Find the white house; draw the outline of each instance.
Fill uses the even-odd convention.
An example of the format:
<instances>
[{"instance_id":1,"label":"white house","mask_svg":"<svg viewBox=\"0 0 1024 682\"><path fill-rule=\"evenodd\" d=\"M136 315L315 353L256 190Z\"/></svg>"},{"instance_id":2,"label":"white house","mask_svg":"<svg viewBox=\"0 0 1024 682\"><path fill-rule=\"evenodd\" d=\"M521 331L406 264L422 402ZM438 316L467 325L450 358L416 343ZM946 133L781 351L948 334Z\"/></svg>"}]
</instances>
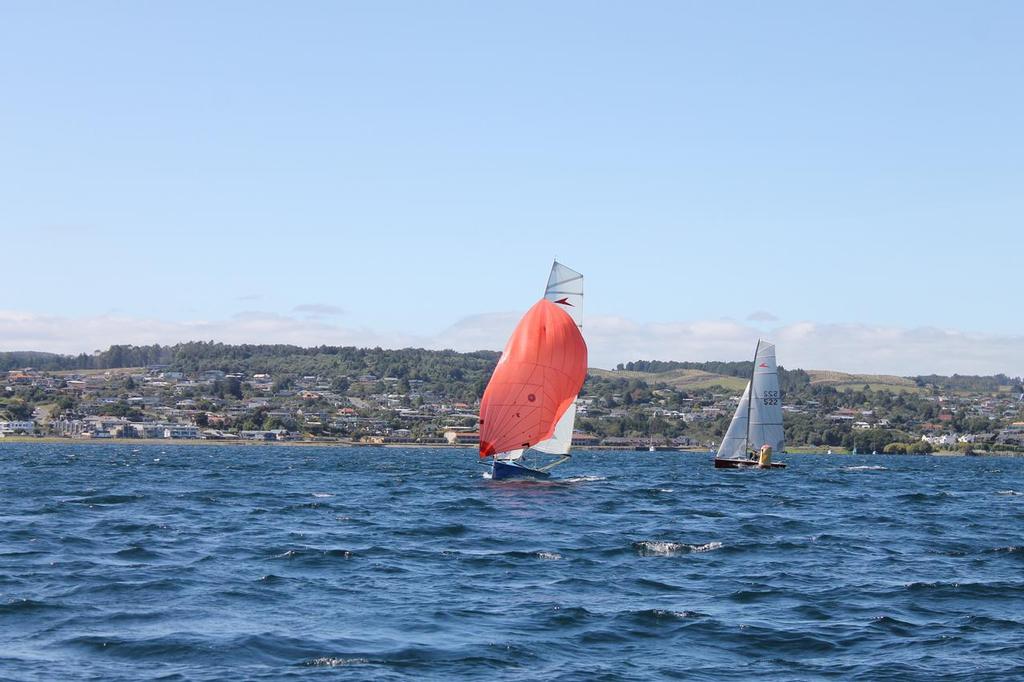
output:
<instances>
[{"instance_id":1,"label":"white house","mask_svg":"<svg viewBox=\"0 0 1024 682\"><path fill-rule=\"evenodd\" d=\"M939 436L930 436L926 435L922 436L921 440L937 446L955 446L958 441L958 436L955 434L946 434Z\"/></svg>"},{"instance_id":2,"label":"white house","mask_svg":"<svg viewBox=\"0 0 1024 682\"><path fill-rule=\"evenodd\" d=\"M169 439L198 439L200 436L200 431L198 427L189 425L169 425L164 430L164 438Z\"/></svg>"},{"instance_id":3,"label":"white house","mask_svg":"<svg viewBox=\"0 0 1024 682\"><path fill-rule=\"evenodd\" d=\"M0 436L21 432L27 434L34 434L35 424L33 421L0 421Z\"/></svg>"}]
</instances>

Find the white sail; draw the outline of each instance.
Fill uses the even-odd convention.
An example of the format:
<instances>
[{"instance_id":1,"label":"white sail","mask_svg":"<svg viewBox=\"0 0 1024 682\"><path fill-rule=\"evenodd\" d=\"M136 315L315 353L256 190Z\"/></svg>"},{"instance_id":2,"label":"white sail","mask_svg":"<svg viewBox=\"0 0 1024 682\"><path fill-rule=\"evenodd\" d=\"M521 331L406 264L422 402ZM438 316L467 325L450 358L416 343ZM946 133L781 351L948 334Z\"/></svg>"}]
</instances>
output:
<instances>
[{"instance_id":1,"label":"white sail","mask_svg":"<svg viewBox=\"0 0 1024 682\"><path fill-rule=\"evenodd\" d=\"M748 382L726 433L716 454L717 459L730 459L745 458L747 454L747 434L748 416L750 412L750 395L751 383Z\"/></svg>"},{"instance_id":2,"label":"white sail","mask_svg":"<svg viewBox=\"0 0 1024 682\"><path fill-rule=\"evenodd\" d=\"M545 298L563 308L582 330L583 323L583 275L555 261L552 266L545 292ZM552 437L534 445L533 449L549 454L564 455L568 454L571 448L576 412L576 404L574 401L557 423Z\"/></svg>"},{"instance_id":3,"label":"white sail","mask_svg":"<svg viewBox=\"0 0 1024 682\"><path fill-rule=\"evenodd\" d=\"M758 340L751 379L745 389L732 421L716 455L720 459L746 458L751 450L757 451L764 445L770 445L775 453L784 451L784 432L780 393L774 345Z\"/></svg>"},{"instance_id":4,"label":"white sail","mask_svg":"<svg viewBox=\"0 0 1024 682\"><path fill-rule=\"evenodd\" d=\"M583 275L555 261L552 266L544 297L548 300L559 305L568 313L581 329L583 325Z\"/></svg>"},{"instance_id":5,"label":"white sail","mask_svg":"<svg viewBox=\"0 0 1024 682\"><path fill-rule=\"evenodd\" d=\"M755 357L752 381L752 399L750 408L749 439L749 449L758 450L764 445L770 445L776 454L784 450L784 436L783 417L774 344L759 341Z\"/></svg>"},{"instance_id":6,"label":"white sail","mask_svg":"<svg viewBox=\"0 0 1024 682\"><path fill-rule=\"evenodd\" d=\"M534 445L533 449L550 454L563 455L568 454L571 448L576 412L576 403L573 402L557 423L552 437Z\"/></svg>"}]
</instances>

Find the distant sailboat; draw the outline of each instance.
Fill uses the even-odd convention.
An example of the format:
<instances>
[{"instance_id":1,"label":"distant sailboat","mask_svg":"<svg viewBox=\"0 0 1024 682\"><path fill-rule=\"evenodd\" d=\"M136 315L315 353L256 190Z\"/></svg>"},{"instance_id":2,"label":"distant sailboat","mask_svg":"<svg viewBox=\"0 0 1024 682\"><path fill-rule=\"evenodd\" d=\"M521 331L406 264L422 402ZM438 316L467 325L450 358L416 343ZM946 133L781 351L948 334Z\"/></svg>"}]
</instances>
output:
<instances>
[{"instance_id":1,"label":"distant sailboat","mask_svg":"<svg viewBox=\"0 0 1024 682\"><path fill-rule=\"evenodd\" d=\"M775 452L782 452L784 445L783 420L774 345L759 340L756 348L751 378L747 384L732 420L715 456L714 463L716 468L735 468L760 466L758 459L751 456L752 450L767 445ZM771 462L769 468L786 468L784 463Z\"/></svg>"},{"instance_id":2,"label":"distant sailboat","mask_svg":"<svg viewBox=\"0 0 1024 682\"><path fill-rule=\"evenodd\" d=\"M587 374L587 348L582 335L583 275L555 261L552 267L544 297L525 314L512 334L485 390L480 409L480 458L492 457L492 479L527 478L548 478L550 469L569 460L576 412L576 399ZM561 457L540 467L527 466L523 456L530 450Z\"/></svg>"}]
</instances>

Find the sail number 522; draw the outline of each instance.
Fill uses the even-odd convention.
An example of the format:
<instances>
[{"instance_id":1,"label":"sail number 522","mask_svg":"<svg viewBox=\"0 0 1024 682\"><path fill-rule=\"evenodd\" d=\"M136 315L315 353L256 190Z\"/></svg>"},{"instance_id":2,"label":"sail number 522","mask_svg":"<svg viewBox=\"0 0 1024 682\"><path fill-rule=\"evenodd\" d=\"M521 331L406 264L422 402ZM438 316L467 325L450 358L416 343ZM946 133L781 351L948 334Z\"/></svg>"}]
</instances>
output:
<instances>
[{"instance_id":1,"label":"sail number 522","mask_svg":"<svg viewBox=\"0 0 1024 682\"><path fill-rule=\"evenodd\" d=\"M762 396L763 404L766 405L779 405L779 391L765 391Z\"/></svg>"}]
</instances>

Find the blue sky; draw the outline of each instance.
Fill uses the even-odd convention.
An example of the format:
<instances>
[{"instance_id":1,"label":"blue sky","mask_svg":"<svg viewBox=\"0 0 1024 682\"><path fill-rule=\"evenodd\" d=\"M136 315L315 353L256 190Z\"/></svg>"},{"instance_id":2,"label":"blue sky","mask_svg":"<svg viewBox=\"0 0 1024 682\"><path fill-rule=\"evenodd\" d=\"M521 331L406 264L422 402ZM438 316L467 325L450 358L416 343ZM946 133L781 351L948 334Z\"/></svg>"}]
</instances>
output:
<instances>
[{"instance_id":1,"label":"blue sky","mask_svg":"<svg viewBox=\"0 0 1024 682\"><path fill-rule=\"evenodd\" d=\"M449 332L470 329L472 340L498 347L517 314L539 296L553 255L587 275L588 315L607 330L629 327L660 342L627 344L610 331L591 352L607 365L644 352L668 359L730 359L760 334L780 338L813 325L809 348L789 363L904 373L946 368L949 353L960 353L960 370L1023 373L1024 323L1017 309L1024 256L1024 52L1020 40L1024 6L1014 2L687 3L527 2L84 3L5 2L0 9L0 226L7 293L0 307L0 347L77 351L125 340L170 342L204 332L226 340L377 343L472 343ZM878 359L875 336L829 354L827 345L868 330L885 330L880 339L933 339L912 353ZM690 346L678 339L705 323L728 334Z\"/></svg>"}]
</instances>

